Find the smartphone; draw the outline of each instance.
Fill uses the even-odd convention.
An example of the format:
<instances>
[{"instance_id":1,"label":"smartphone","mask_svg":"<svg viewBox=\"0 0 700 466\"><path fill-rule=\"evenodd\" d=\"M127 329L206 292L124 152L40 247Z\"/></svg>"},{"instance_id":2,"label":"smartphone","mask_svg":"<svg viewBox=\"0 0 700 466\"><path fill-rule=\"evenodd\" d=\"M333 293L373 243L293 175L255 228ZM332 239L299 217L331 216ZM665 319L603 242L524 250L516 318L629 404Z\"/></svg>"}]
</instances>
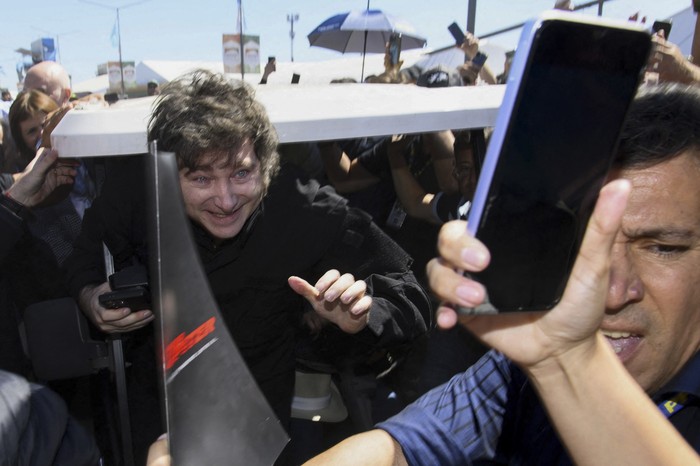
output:
<instances>
[{"instance_id":1,"label":"smartphone","mask_svg":"<svg viewBox=\"0 0 700 466\"><path fill-rule=\"evenodd\" d=\"M100 295L98 298L100 305L109 309L115 309L127 307L134 311L146 309L151 309L150 296L147 288L142 286L135 286L116 290Z\"/></svg>"},{"instance_id":2,"label":"smartphone","mask_svg":"<svg viewBox=\"0 0 700 466\"><path fill-rule=\"evenodd\" d=\"M467 313L547 310L555 306L563 293L589 218L614 156L624 118L641 80L651 45L649 33L636 24L550 11L528 22L522 33L510 72L510 78L489 144L468 219L468 230L490 249L491 261L487 269L472 276L485 285L490 306L461 310Z\"/></svg>"},{"instance_id":3,"label":"smartphone","mask_svg":"<svg viewBox=\"0 0 700 466\"><path fill-rule=\"evenodd\" d=\"M268 63L274 62L276 60L275 56L268 56Z\"/></svg>"},{"instance_id":4,"label":"smartphone","mask_svg":"<svg viewBox=\"0 0 700 466\"><path fill-rule=\"evenodd\" d=\"M476 54L472 59L471 61L474 66L480 70L483 66L488 57L485 53L479 51Z\"/></svg>"},{"instance_id":5,"label":"smartphone","mask_svg":"<svg viewBox=\"0 0 700 466\"><path fill-rule=\"evenodd\" d=\"M693 0L693 9L695 13L700 12L700 0Z\"/></svg>"},{"instance_id":6,"label":"smartphone","mask_svg":"<svg viewBox=\"0 0 700 466\"><path fill-rule=\"evenodd\" d=\"M656 33L661 30L665 31L664 32L664 38L668 40L672 25L672 21L673 20L669 19L664 21L660 20L654 21L652 28L652 33Z\"/></svg>"},{"instance_id":7,"label":"smartphone","mask_svg":"<svg viewBox=\"0 0 700 466\"><path fill-rule=\"evenodd\" d=\"M390 61L391 65L396 65L399 63L399 59L401 51L401 37L402 37L400 33L392 33L389 40L389 51Z\"/></svg>"},{"instance_id":8,"label":"smartphone","mask_svg":"<svg viewBox=\"0 0 700 466\"><path fill-rule=\"evenodd\" d=\"M448 29L452 35L455 40L456 45L459 46L466 40L466 36L460 27L456 22L454 22L448 26Z\"/></svg>"},{"instance_id":9,"label":"smartphone","mask_svg":"<svg viewBox=\"0 0 700 466\"><path fill-rule=\"evenodd\" d=\"M291 81L292 84L298 84L300 79L300 75L296 73L293 73Z\"/></svg>"}]
</instances>

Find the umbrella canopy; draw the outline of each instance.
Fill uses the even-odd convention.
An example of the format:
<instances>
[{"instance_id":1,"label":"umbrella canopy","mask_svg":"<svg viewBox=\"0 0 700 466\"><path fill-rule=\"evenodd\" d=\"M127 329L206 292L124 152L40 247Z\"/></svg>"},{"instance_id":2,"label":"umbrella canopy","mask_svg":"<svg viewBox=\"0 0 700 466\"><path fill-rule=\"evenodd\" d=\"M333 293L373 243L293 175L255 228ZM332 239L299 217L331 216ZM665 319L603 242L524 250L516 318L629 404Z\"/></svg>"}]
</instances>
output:
<instances>
[{"instance_id":1,"label":"umbrella canopy","mask_svg":"<svg viewBox=\"0 0 700 466\"><path fill-rule=\"evenodd\" d=\"M401 33L401 49L405 50L424 47L427 41L418 35L416 29L404 19L385 13L380 10L362 10L344 13L333 16L322 23L307 36L311 46L316 46L339 51L343 53L351 52L364 53L384 53L386 45L392 32Z\"/></svg>"}]
</instances>

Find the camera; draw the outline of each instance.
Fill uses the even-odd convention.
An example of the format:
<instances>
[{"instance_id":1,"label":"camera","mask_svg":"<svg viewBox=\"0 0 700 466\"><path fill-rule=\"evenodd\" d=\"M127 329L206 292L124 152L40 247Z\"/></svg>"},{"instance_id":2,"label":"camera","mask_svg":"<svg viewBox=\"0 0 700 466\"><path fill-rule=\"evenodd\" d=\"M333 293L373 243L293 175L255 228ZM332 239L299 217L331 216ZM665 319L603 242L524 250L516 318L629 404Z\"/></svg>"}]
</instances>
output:
<instances>
[{"instance_id":1,"label":"camera","mask_svg":"<svg viewBox=\"0 0 700 466\"><path fill-rule=\"evenodd\" d=\"M147 272L145 267L141 265L136 265L127 267L109 276L108 280L112 291L99 296L99 303L104 307L110 309L116 309L127 307L134 311L142 310L151 308L151 303Z\"/></svg>"}]
</instances>

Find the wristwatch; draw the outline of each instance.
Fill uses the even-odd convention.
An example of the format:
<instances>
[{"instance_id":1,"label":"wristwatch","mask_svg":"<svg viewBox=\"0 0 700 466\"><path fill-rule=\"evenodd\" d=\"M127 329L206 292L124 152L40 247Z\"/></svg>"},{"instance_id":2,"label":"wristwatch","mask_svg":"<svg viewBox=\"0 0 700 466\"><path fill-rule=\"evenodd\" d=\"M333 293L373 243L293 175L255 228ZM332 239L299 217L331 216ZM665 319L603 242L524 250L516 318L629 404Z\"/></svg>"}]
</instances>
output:
<instances>
[{"instance_id":1,"label":"wristwatch","mask_svg":"<svg viewBox=\"0 0 700 466\"><path fill-rule=\"evenodd\" d=\"M29 209L25 206L14 199L6 192L0 196L0 204L9 210L16 215L23 219L27 219L30 213Z\"/></svg>"}]
</instances>

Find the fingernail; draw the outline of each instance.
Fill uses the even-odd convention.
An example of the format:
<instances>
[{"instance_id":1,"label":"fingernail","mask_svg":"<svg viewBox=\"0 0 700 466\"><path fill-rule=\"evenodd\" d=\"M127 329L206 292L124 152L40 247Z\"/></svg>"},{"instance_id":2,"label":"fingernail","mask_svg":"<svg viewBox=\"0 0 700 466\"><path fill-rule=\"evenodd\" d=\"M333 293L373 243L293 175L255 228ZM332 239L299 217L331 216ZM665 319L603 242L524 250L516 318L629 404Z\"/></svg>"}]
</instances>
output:
<instances>
[{"instance_id":1,"label":"fingernail","mask_svg":"<svg viewBox=\"0 0 700 466\"><path fill-rule=\"evenodd\" d=\"M480 250L476 250L472 248L466 248L462 250L461 258L464 262L472 266L479 267L485 265L487 257L485 253Z\"/></svg>"},{"instance_id":2,"label":"fingernail","mask_svg":"<svg viewBox=\"0 0 700 466\"><path fill-rule=\"evenodd\" d=\"M147 310L145 311L143 311L142 317L145 318L147 318L151 316L152 314L152 312Z\"/></svg>"},{"instance_id":3,"label":"fingernail","mask_svg":"<svg viewBox=\"0 0 700 466\"><path fill-rule=\"evenodd\" d=\"M479 300L480 296L479 290L473 287L465 285L460 285L462 286L457 287L455 291L456 294L459 299L463 300L462 304L473 305Z\"/></svg>"},{"instance_id":4,"label":"fingernail","mask_svg":"<svg viewBox=\"0 0 700 466\"><path fill-rule=\"evenodd\" d=\"M324 294L324 299L327 301L333 301L338 297L336 292L328 292Z\"/></svg>"}]
</instances>

